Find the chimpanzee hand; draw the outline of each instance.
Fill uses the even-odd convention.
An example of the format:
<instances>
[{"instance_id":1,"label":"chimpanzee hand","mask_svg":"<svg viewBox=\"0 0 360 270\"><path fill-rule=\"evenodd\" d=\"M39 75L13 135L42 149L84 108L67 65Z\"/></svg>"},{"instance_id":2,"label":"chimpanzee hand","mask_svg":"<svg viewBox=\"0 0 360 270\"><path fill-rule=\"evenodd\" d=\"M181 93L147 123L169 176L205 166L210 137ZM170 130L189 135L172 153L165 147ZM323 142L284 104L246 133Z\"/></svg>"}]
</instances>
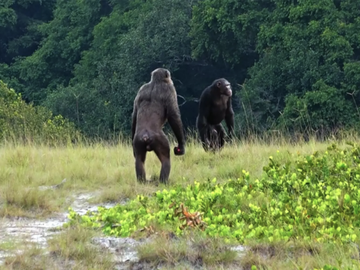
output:
<instances>
[{"instance_id":1,"label":"chimpanzee hand","mask_svg":"<svg viewBox=\"0 0 360 270\"><path fill-rule=\"evenodd\" d=\"M184 145L180 145L176 147L174 147L174 154L177 155L184 155L185 153L185 147Z\"/></svg>"}]
</instances>

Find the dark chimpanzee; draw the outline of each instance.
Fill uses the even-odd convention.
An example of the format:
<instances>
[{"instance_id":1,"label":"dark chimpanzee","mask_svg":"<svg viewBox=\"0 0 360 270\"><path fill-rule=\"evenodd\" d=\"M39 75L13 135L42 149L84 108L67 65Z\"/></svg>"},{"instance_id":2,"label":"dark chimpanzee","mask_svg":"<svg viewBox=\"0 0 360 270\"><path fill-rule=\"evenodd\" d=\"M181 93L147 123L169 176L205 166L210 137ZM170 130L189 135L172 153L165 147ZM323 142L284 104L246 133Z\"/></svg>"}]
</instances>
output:
<instances>
[{"instance_id":1,"label":"dark chimpanzee","mask_svg":"<svg viewBox=\"0 0 360 270\"><path fill-rule=\"evenodd\" d=\"M178 142L178 146L174 148L174 155L183 155L185 152L185 141L183 131L183 127L177 100L177 93L172 81L170 71L163 68L158 68L151 72L151 81L143 85L139 90L134 102L132 117L132 128L133 150L135 161L136 176L139 182L145 182L146 176L144 165L147 151L154 151L161 162L160 182L165 183L168 181L171 166L170 159L170 148L168 139L162 129L167 120L175 135Z\"/></svg>"},{"instance_id":2,"label":"dark chimpanzee","mask_svg":"<svg viewBox=\"0 0 360 270\"><path fill-rule=\"evenodd\" d=\"M207 151L210 149L214 150L221 149L224 144L225 131L221 123L225 119L230 138L234 135L234 114L231 101L232 91L230 83L225 78L221 78L216 80L201 93L199 104L199 113L196 120L196 124L204 150Z\"/></svg>"}]
</instances>

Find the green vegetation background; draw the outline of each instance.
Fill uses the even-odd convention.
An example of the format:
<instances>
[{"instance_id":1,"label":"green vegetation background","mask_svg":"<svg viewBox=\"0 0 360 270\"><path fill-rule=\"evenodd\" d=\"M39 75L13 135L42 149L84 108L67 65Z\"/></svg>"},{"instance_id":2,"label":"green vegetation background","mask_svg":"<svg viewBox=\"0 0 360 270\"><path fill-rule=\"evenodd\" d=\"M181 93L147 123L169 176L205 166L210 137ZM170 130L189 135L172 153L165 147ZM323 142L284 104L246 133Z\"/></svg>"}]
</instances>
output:
<instances>
[{"instance_id":1,"label":"green vegetation background","mask_svg":"<svg viewBox=\"0 0 360 270\"><path fill-rule=\"evenodd\" d=\"M178 92L187 102L181 106L182 117L186 127L193 128L196 115L197 99L204 88L217 78L225 77L231 82L236 93L233 101L236 114L236 131L240 135L278 131L282 132L323 135L343 128L359 130L360 42L360 0L273 0L269 1L237 0L172 0L133 0L115 1L95 0L81 1L53 0L6 0L0 2L0 79L23 97L25 101L45 107L56 115L61 115L72 122L86 135L105 139L129 133L132 102L137 90L142 83L147 82L153 69L162 66L171 69Z\"/></svg>"}]
</instances>

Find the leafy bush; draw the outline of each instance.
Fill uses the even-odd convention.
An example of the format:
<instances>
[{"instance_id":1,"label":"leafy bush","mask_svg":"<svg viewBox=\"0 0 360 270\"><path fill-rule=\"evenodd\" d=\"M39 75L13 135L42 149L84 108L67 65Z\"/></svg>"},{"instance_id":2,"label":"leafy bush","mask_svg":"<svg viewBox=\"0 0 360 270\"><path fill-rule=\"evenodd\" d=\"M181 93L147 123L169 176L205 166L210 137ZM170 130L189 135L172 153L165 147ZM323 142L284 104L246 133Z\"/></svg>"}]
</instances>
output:
<instances>
[{"instance_id":1,"label":"leafy bush","mask_svg":"<svg viewBox=\"0 0 360 270\"><path fill-rule=\"evenodd\" d=\"M333 241L343 243L356 241L359 236L360 221L359 217L360 209L360 147L350 143L351 147L343 150L334 145L329 146L326 152L303 156L299 155L294 162L289 161L284 164L277 163L276 158L270 157L268 165L264 167L265 175L261 180L252 180L248 172L243 170L240 178L228 181L224 184L218 184L216 179L202 183L196 183L185 187L177 186L168 190L157 191L153 196L147 197L140 195L125 205L118 205L110 209L100 207L98 212L80 216L70 209L70 219L79 221L86 226L101 228L105 234L117 236L129 236L143 228L163 227L170 228L178 235L184 231L180 228L183 222L177 217L172 206L185 205L191 213L199 210L202 214L202 221L207 224L203 232L210 236L218 236L228 239L236 240L243 243L251 239L259 239L269 242L283 240L298 239L311 240L320 242Z\"/></svg>"},{"instance_id":2,"label":"leafy bush","mask_svg":"<svg viewBox=\"0 0 360 270\"><path fill-rule=\"evenodd\" d=\"M5 140L13 140L19 142L38 142L54 144L59 143L65 143L79 137L79 134L72 123L65 119L60 115L54 116L52 112L43 107L27 104L22 99L21 94L17 94L14 90L7 87L7 85L0 80L0 139Z\"/></svg>"}]
</instances>

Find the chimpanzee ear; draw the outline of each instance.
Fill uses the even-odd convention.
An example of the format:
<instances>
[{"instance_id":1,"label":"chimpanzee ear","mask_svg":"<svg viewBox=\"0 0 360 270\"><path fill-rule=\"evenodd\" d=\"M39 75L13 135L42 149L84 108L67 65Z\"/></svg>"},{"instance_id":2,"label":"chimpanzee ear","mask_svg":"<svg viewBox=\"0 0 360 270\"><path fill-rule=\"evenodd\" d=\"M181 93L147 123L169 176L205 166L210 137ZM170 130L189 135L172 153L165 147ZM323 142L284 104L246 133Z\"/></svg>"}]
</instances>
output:
<instances>
[{"instance_id":1,"label":"chimpanzee ear","mask_svg":"<svg viewBox=\"0 0 360 270\"><path fill-rule=\"evenodd\" d=\"M168 71L166 71L165 74L165 78L169 78L170 75Z\"/></svg>"},{"instance_id":2,"label":"chimpanzee ear","mask_svg":"<svg viewBox=\"0 0 360 270\"><path fill-rule=\"evenodd\" d=\"M222 88L221 87L222 84L220 80L219 82L216 83L218 84L216 84L218 88Z\"/></svg>"}]
</instances>

